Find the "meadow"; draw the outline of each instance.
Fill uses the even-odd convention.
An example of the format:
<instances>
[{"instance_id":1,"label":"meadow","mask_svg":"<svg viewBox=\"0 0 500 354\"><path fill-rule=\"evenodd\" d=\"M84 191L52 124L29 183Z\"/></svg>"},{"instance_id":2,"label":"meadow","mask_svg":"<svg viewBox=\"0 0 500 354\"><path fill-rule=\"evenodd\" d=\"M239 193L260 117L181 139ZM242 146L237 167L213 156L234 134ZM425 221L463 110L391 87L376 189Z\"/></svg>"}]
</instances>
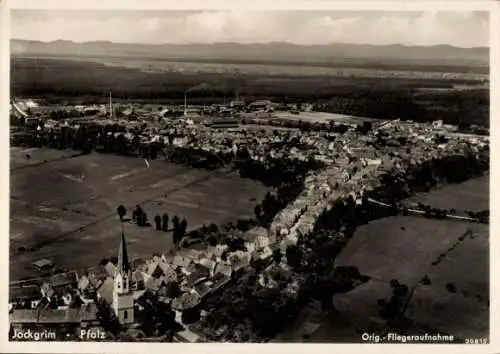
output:
<instances>
[{"instance_id":1,"label":"meadow","mask_svg":"<svg viewBox=\"0 0 500 354\"><path fill-rule=\"evenodd\" d=\"M337 258L336 266L356 266L361 273L369 276L383 288L394 279L414 290L404 316L419 327L428 328L439 332L453 335L458 338L487 338L489 331L489 229L488 225L458 221L429 219L409 216L395 216L374 221L359 228L353 237ZM459 184L455 184L411 198L414 202L421 201L434 207L479 210L488 209L488 177L484 176ZM341 295L344 314L358 313L357 308L368 301L374 306L378 298L378 291L362 291L361 300L349 293ZM429 281L423 282L424 277Z\"/></svg>"},{"instance_id":2,"label":"meadow","mask_svg":"<svg viewBox=\"0 0 500 354\"><path fill-rule=\"evenodd\" d=\"M139 204L146 212L151 223L155 215L167 213L171 218L176 215L187 220L189 230L213 222L217 224L253 216L254 206L261 201L267 191L261 184L214 171L198 170L157 160L151 162L151 167L147 168L144 161L136 158L96 154L60 159L61 152L47 153L45 149L29 150L30 160L45 162L11 170L10 229L10 279L14 280L39 275L30 263L42 258L49 258L59 266L70 269L81 269L97 265L102 258L114 256L117 251L121 227L115 208L122 203L127 208L129 218L134 207ZM155 231L153 227L139 227L129 222L124 222L131 258L150 256L155 252L167 253L172 250L171 234ZM15 148L11 151L12 159L20 167L20 162L27 153L21 149Z\"/></svg>"},{"instance_id":3,"label":"meadow","mask_svg":"<svg viewBox=\"0 0 500 354\"><path fill-rule=\"evenodd\" d=\"M484 177L477 178L461 183L459 188L457 185L449 185L434 191L426 193L420 193L406 200L406 204L411 204L422 203L430 206L434 208L449 209L454 208L461 211L466 210L477 212L489 209L490 205L489 204L489 176L482 176Z\"/></svg>"}]
</instances>

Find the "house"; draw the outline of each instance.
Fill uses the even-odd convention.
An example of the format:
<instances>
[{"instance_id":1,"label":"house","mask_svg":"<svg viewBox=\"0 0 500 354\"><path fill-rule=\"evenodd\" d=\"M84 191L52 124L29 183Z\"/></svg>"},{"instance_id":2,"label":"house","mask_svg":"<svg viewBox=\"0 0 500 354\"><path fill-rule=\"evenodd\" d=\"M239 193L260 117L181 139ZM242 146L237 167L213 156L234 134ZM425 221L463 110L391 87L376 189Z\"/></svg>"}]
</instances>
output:
<instances>
[{"instance_id":1,"label":"house","mask_svg":"<svg viewBox=\"0 0 500 354\"><path fill-rule=\"evenodd\" d=\"M163 278L161 278L149 277L145 282L145 288L148 290L154 291L154 292L158 291L163 283Z\"/></svg>"},{"instance_id":2,"label":"house","mask_svg":"<svg viewBox=\"0 0 500 354\"><path fill-rule=\"evenodd\" d=\"M263 260L272 257L273 253L273 252L269 246L265 246L257 251L255 257L251 257L255 259L255 260L259 259Z\"/></svg>"},{"instance_id":3,"label":"house","mask_svg":"<svg viewBox=\"0 0 500 354\"><path fill-rule=\"evenodd\" d=\"M145 280L143 274L140 270L137 270L132 273L131 282L132 280L132 286L134 290L143 290L145 287Z\"/></svg>"},{"instance_id":4,"label":"house","mask_svg":"<svg viewBox=\"0 0 500 354\"><path fill-rule=\"evenodd\" d=\"M192 260L178 255L177 254L174 258L173 263L174 268L186 268L191 264Z\"/></svg>"},{"instance_id":5,"label":"house","mask_svg":"<svg viewBox=\"0 0 500 354\"><path fill-rule=\"evenodd\" d=\"M87 275L86 275L89 280L93 286L97 289L108 276L108 274L104 268L105 267L99 266L95 267L88 271Z\"/></svg>"},{"instance_id":6,"label":"house","mask_svg":"<svg viewBox=\"0 0 500 354\"><path fill-rule=\"evenodd\" d=\"M25 301L29 301L38 300L42 298L42 294L39 286L35 285L29 285L27 286L18 286L9 288L9 301L12 303L16 303Z\"/></svg>"},{"instance_id":7,"label":"house","mask_svg":"<svg viewBox=\"0 0 500 354\"><path fill-rule=\"evenodd\" d=\"M98 298L102 299L108 303L112 303L113 299L114 281L112 277L107 277L98 289L97 292Z\"/></svg>"},{"instance_id":8,"label":"house","mask_svg":"<svg viewBox=\"0 0 500 354\"><path fill-rule=\"evenodd\" d=\"M232 271L232 269L230 265L220 262L219 261L216 265L214 272L214 275L220 274L224 275L228 277L231 277Z\"/></svg>"},{"instance_id":9,"label":"house","mask_svg":"<svg viewBox=\"0 0 500 354\"><path fill-rule=\"evenodd\" d=\"M83 275L84 276L81 276L78 282L77 288L82 294L87 295L91 294L97 287L94 286L94 285L87 276Z\"/></svg>"},{"instance_id":10,"label":"house","mask_svg":"<svg viewBox=\"0 0 500 354\"><path fill-rule=\"evenodd\" d=\"M97 305L92 303L77 309L78 308L58 309L46 309L14 310L9 316L10 324L15 327L22 326L29 324L36 325L52 325L71 325L75 326L80 325L85 326L98 324L97 311Z\"/></svg>"},{"instance_id":11,"label":"house","mask_svg":"<svg viewBox=\"0 0 500 354\"><path fill-rule=\"evenodd\" d=\"M240 237L244 240L244 244L247 251L251 253L255 251L257 249L256 240L257 236L251 233L245 233Z\"/></svg>"},{"instance_id":12,"label":"house","mask_svg":"<svg viewBox=\"0 0 500 354\"><path fill-rule=\"evenodd\" d=\"M32 263L32 265L36 268L41 271L47 270L52 268L54 265L52 261L47 259L42 259Z\"/></svg>"},{"instance_id":13,"label":"house","mask_svg":"<svg viewBox=\"0 0 500 354\"><path fill-rule=\"evenodd\" d=\"M70 286L73 287L77 287L78 281L78 276L76 272L74 271L73 271L65 273L61 273L51 276L47 281L54 290L57 288Z\"/></svg>"},{"instance_id":14,"label":"house","mask_svg":"<svg viewBox=\"0 0 500 354\"><path fill-rule=\"evenodd\" d=\"M443 127L443 121L441 120L436 120L438 121L434 121L433 120L432 125L434 129L439 129Z\"/></svg>"},{"instance_id":15,"label":"house","mask_svg":"<svg viewBox=\"0 0 500 354\"><path fill-rule=\"evenodd\" d=\"M220 273L218 273L211 279L213 283L212 287L211 288L211 293L214 293L220 289L228 283L231 279L231 278L227 276Z\"/></svg>"},{"instance_id":16,"label":"house","mask_svg":"<svg viewBox=\"0 0 500 354\"><path fill-rule=\"evenodd\" d=\"M9 323L14 327L18 327L22 325L33 324L37 324L38 320L38 309L14 309L9 315Z\"/></svg>"},{"instance_id":17,"label":"house","mask_svg":"<svg viewBox=\"0 0 500 354\"><path fill-rule=\"evenodd\" d=\"M112 262L108 262L104 267L104 268L106 271L108 276L113 277L115 276L116 268L116 267Z\"/></svg>"},{"instance_id":18,"label":"house","mask_svg":"<svg viewBox=\"0 0 500 354\"><path fill-rule=\"evenodd\" d=\"M228 248L228 246L224 244L219 244L215 246L209 246L206 248L205 255L206 258L215 258L216 261L220 261L223 254Z\"/></svg>"},{"instance_id":19,"label":"house","mask_svg":"<svg viewBox=\"0 0 500 354\"><path fill-rule=\"evenodd\" d=\"M210 293L211 289L206 283L200 283L196 285L195 285L192 290L194 292L202 299L208 294Z\"/></svg>"},{"instance_id":20,"label":"house","mask_svg":"<svg viewBox=\"0 0 500 354\"><path fill-rule=\"evenodd\" d=\"M252 110L266 110L272 108L272 102L268 100L260 100L252 102L248 106L248 108Z\"/></svg>"},{"instance_id":21,"label":"house","mask_svg":"<svg viewBox=\"0 0 500 354\"><path fill-rule=\"evenodd\" d=\"M245 103L244 100L234 100L230 102L230 107L233 108L243 108L245 107Z\"/></svg>"},{"instance_id":22,"label":"house","mask_svg":"<svg viewBox=\"0 0 500 354\"><path fill-rule=\"evenodd\" d=\"M173 339L174 342L187 343L197 343L202 342L202 340L200 336L193 332L187 329L183 330L175 333Z\"/></svg>"},{"instance_id":23,"label":"house","mask_svg":"<svg viewBox=\"0 0 500 354\"><path fill-rule=\"evenodd\" d=\"M250 264L251 256L249 253L240 251L236 251L228 254L227 258L232 268L233 272L238 270L249 265Z\"/></svg>"},{"instance_id":24,"label":"house","mask_svg":"<svg viewBox=\"0 0 500 354\"><path fill-rule=\"evenodd\" d=\"M199 262L199 264L205 267L209 270L209 276L211 276L214 274L215 268L217 264L214 260L206 258L202 258Z\"/></svg>"},{"instance_id":25,"label":"house","mask_svg":"<svg viewBox=\"0 0 500 354\"><path fill-rule=\"evenodd\" d=\"M154 278L160 278L164 273L162 267L160 267L160 263L155 260L154 260L148 265L147 270L147 274Z\"/></svg>"},{"instance_id":26,"label":"house","mask_svg":"<svg viewBox=\"0 0 500 354\"><path fill-rule=\"evenodd\" d=\"M191 288L198 283L202 281L207 279L210 275L210 273L209 269L204 266L200 265L196 265L195 270L188 275L187 276L185 280L183 285L188 288Z\"/></svg>"},{"instance_id":27,"label":"house","mask_svg":"<svg viewBox=\"0 0 500 354\"><path fill-rule=\"evenodd\" d=\"M200 303L201 299L197 293L195 292L185 292L179 297L175 299L172 303L172 309L176 311L181 311L186 310L192 308L196 306Z\"/></svg>"}]
</instances>

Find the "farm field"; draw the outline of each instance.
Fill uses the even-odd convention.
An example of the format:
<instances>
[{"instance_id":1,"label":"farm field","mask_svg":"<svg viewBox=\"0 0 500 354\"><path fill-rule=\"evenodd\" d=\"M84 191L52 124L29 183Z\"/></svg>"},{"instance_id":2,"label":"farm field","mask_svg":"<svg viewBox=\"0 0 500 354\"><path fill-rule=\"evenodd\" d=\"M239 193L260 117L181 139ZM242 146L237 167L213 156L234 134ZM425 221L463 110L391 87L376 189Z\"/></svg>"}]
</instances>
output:
<instances>
[{"instance_id":1,"label":"farm field","mask_svg":"<svg viewBox=\"0 0 500 354\"><path fill-rule=\"evenodd\" d=\"M198 170L157 160L151 162L151 167L147 168L142 159L109 155L91 154L30 166L11 171L10 255L11 261L10 278L14 280L39 275L30 263L42 258L48 258L58 265L70 269L87 268L98 264L102 258L115 255L118 244L121 227L116 214L116 207L122 203L127 209L129 217L135 205L142 205L151 223L156 214L168 213L171 219L175 214L188 221L188 230L212 222L219 223L253 215L253 208L264 196L267 189L259 183L212 171ZM126 233L131 258L144 257L156 252L168 253L172 248L171 233L156 232L153 227L140 228L126 221L124 228ZM44 149L30 150L31 159L35 161L57 158L57 154L52 155ZM18 165L22 163L24 152L14 149L11 154ZM19 251L22 246L29 251Z\"/></svg>"},{"instance_id":2,"label":"farm field","mask_svg":"<svg viewBox=\"0 0 500 354\"><path fill-rule=\"evenodd\" d=\"M77 153L71 150L63 150L47 149L43 150L36 148L32 148L10 147L10 167L11 171L24 168L24 166L30 166L54 161L56 160L69 158Z\"/></svg>"},{"instance_id":3,"label":"farm field","mask_svg":"<svg viewBox=\"0 0 500 354\"><path fill-rule=\"evenodd\" d=\"M429 285L420 285L415 291L408 307L407 316L415 322L464 338L487 338L489 330L489 249L488 231L485 226L482 230L469 236L452 251L448 253L439 264L429 268L427 275L430 281ZM446 284L453 284L457 292L451 292L447 289Z\"/></svg>"},{"instance_id":4,"label":"farm field","mask_svg":"<svg viewBox=\"0 0 500 354\"><path fill-rule=\"evenodd\" d=\"M272 115L273 118L287 119L292 120L298 120L316 122L328 122L333 121L341 123L350 124L360 124L364 122L374 122L378 121L377 119L360 117L353 116L341 114L328 113L324 112L300 112L300 114L293 114L286 112L274 112Z\"/></svg>"},{"instance_id":5,"label":"farm field","mask_svg":"<svg viewBox=\"0 0 500 354\"><path fill-rule=\"evenodd\" d=\"M348 244L337 258L336 264L340 266L356 266L362 274L370 275L373 280L386 283L394 279L414 290L405 315L416 326L427 328L460 338L488 338L489 325L489 225L457 221L428 219L408 216L398 216L378 220L360 227ZM418 196L413 199L437 207L460 209L464 207L470 210L488 209L488 177L486 176L455 185L450 185L438 190ZM349 315L355 307L363 307L366 301L343 293L342 298L351 300L341 302ZM361 298L370 298L376 301L379 292L375 291L365 293ZM431 283L425 284L419 282L426 275ZM455 289L449 287L452 283Z\"/></svg>"},{"instance_id":6,"label":"farm field","mask_svg":"<svg viewBox=\"0 0 500 354\"><path fill-rule=\"evenodd\" d=\"M325 76L338 77L393 78L422 79L448 79L471 80L488 80L488 74L479 73L411 70L411 65L408 70L399 70L353 67L337 67L333 64L326 65L316 65L312 63L305 63L301 65L271 64L267 63L238 63L224 62L216 63L199 61L195 62L181 59L175 60L148 58L135 58L125 57L121 58L82 56L75 57L57 56L43 56L39 59L53 59L75 61L86 61L101 64L108 67L120 67L140 70L147 73L164 73L173 72L189 74L199 73L232 74L277 76L281 75L302 76ZM258 79L260 83L279 83L273 78ZM281 83L286 83L286 79L280 79ZM20 54L16 58L24 58Z\"/></svg>"},{"instance_id":7,"label":"farm field","mask_svg":"<svg viewBox=\"0 0 500 354\"><path fill-rule=\"evenodd\" d=\"M489 209L489 175L487 175L482 177L473 179L459 184L448 185L438 190L427 193L422 193L414 196L406 201L411 204L422 203L436 208L449 209L454 208L458 210L463 210L480 211Z\"/></svg>"},{"instance_id":8,"label":"farm field","mask_svg":"<svg viewBox=\"0 0 500 354\"><path fill-rule=\"evenodd\" d=\"M409 216L397 216L377 220L359 228L353 237L337 258L336 265L341 266L356 266L360 272L376 279L388 282L392 279L396 279L401 283L411 286L417 283L422 277L426 270L439 255L450 247L464 234L470 229L475 230L482 228L482 225L450 220L438 220Z\"/></svg>"}]
</instances>

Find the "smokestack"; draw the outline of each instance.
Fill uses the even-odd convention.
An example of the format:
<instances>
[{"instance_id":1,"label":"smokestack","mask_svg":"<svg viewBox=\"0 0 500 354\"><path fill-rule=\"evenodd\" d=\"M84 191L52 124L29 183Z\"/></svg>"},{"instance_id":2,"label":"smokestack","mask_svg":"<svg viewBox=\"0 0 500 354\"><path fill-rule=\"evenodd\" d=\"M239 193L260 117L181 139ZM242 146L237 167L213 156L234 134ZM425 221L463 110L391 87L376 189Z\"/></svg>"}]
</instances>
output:
<instances>
[{"instance_id":1,"label":"smokestack","mask_svg":"<svg viewBox=\"0 0 500 354\"><path fill-rule=\"evenodd\" d=\"M109 92L109 104L110 114L110 118L114 117L113 116L112 100L111 89Z\"/></svg>"},{"instance_id":2,"label":"smokestack","mask_svg":"<svg viewBox=\"0 0 500 354\"><path fill-rule=\"evenodd\" d=\"M184 98L184 116L187 116L187 94L185 91Z\"/></svg>"}]
</instances>

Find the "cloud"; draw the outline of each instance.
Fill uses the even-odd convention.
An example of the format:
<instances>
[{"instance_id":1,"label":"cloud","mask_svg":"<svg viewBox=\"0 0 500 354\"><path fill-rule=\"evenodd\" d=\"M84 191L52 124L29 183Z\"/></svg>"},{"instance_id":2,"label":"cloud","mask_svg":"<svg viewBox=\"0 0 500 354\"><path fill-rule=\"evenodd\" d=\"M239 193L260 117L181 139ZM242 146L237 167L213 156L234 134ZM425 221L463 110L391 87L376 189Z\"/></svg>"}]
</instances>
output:
<instances>
[{"instance_id":1,"label":"cloud","mask_svg":"<svg viewBox=\"0 0 500 354\"><path fill-rule=\"evenodd\" d=\"M16 38L49 41L60 39L78 41L105 40L119 42L148 43L184 43L239 42L259 42L284 41L301 44L325 44L334 42L372 44L435 45L442 44L465 47L488 45L489 21L485 13L465 12L353 12L253 11L206 11L196 12L182 11L120 12L106 11L65 11L43 10L37 11L13 10L11 20L11 37Z\"/></svg>"}]
</instances>

